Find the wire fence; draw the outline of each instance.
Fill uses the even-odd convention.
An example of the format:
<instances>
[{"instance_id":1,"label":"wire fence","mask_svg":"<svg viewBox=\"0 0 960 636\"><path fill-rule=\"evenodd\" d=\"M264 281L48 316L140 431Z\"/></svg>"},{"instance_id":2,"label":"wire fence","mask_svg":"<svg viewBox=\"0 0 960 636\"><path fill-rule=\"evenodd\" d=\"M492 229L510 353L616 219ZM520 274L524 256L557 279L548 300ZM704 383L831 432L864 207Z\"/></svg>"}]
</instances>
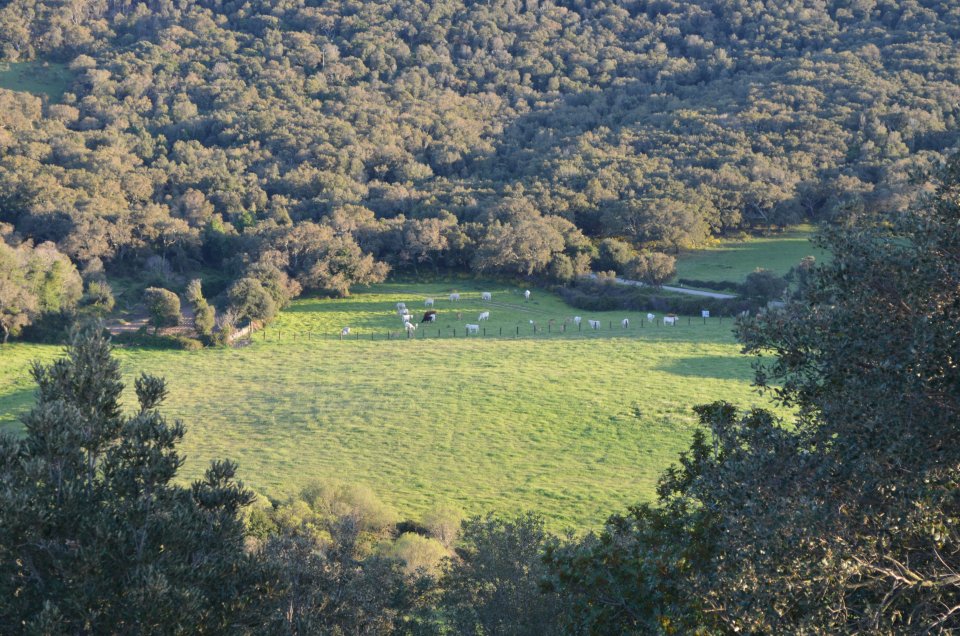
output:
<instances>
[{"instance_id":1,"label":"wire fence","mask_svg":"<svg viewBox=\"0 0 960 636\"><path fill-rule=\"evenodd\" d=\"M513 326L496 326L476 325L470 328L463 326L435 326L430 323L422 323L415 329L351 328L347 331L330 332L277 328L270 328L250 332L235 342L239 347L257 342L288 342L380 340L384 341L468 338L526 338L542 336L627 335L638 335L649 329L671 329L713 325L722 326L725 322L732 326L734 320L729 317L675 317L671 323L669 317L659 317L651 321L644 318L632 319L625 325L622 321L610 320L605 321L583 320L579 323L569 322L549 322L545 324L520 324Z\"/></svg>"}]
</instances>

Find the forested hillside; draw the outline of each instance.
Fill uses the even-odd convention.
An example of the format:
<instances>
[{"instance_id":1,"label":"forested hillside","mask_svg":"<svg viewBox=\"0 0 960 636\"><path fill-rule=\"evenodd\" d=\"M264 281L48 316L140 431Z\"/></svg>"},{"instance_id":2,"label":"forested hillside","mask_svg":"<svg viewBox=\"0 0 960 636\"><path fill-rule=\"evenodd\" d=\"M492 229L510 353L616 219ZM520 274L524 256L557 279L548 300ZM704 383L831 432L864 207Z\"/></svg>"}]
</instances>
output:
<instances>
[{"instance_id":1,"label":"forested hillside","mask_svg":"<svg viewBox=\"0 0 960 636\"><path fill-rule=\"evenodd\" d=\"M180 272L215 265L239 277L256 261L284 270L304 287L341 294L352 283L378 280L390 268L469 266L494 272L566 279L589 268L596 238L614 237L664 251L696 244L713 234L829 217L866 207L904 208L910 170L956 144L960 96L960 7L949 0L784 0L526 1L137 2L106 0L12 0L0 12L0 49L5 62L38 60L69 65L73 81L60 101L0 90L0 221L12 224L20 238L54 242L81 267L100 261L138 267L153 255Z\"/></svg>"}]
</instances>

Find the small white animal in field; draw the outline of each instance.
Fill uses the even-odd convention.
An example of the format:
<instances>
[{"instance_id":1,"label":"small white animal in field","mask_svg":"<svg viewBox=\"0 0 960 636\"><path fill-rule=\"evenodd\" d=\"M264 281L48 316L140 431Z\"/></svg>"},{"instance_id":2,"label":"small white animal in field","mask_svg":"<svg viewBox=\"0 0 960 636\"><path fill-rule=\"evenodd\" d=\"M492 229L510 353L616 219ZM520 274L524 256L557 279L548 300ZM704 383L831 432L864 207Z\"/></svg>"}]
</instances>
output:
<instances>
[{"instance_id":1,"label":"small white animal in field","mask_svg":"<svg viewBox=\"0 0 960 636\"><path fill-rule=\"evenodd\" d=\"M574 323L578 325L580 325L582 321L582 317L580 316L575 316L573 319Z\"/></svg>"},{"instance_id":2,"label":"small white animal in field","mask_svg":"<svg viewBox=\"0 0 960 636\"><path fill-rule=\"evenodd\" d=\"M345 327L341 329L340 335L342 336L350 334L350 330L351 331L349 327Z\"/></svg>"},{"instance_id":3,"label":"small white animal in field","mask_svg":"<svg viewBox=\"0 0 960 636\"><path fill-rule=\"evenodd\" d=\"M430 307L434 306L434 299L432 298L426 298L424 302L425 307Z\"/></svg>"},{"instance_id":4,"label":"small white animal in field","mask_svg":"<svg viewBox=\"0 0 960 636\"><path fill-rule=\"evenodd\" d=\"M708 310L702 310L701 313L702 318L709 318L710 316L710 311Z\"/></svg>"},{"instance_id":5,"label":"small white animal in field","mask_svg":"<svg viewBox=\"0 0 960 636\"><path fill-rule=\"evenodd\" d=\"M525 290L524 294L525 300L529 300L531 293L529 290Z\"/></svg>"},{"instance_id":6,"label":"small white animal in field","mask_svg":"<svg viewBox=\"0 0 960 636\"><path fill-rule=\"evenodd\" d=\"M629 319L626 318L621 321L622 328L629 328Z\"/></svg>"},{"instance_id":7,"label":"small white animal in field","mask_svg":"<svg viewBox=\"0 0 960 636\"><path fill-rule=\"evenodd\" d=\"M460 294L458 293L451 293L449 296L449 300L452 301L459 301L460 299Z\"/></svg>"},{"instance_id":8,"label":"small white animal in field","mask_svg":"<svg viewBox=\"0 0 960 636\"><path fill-rule=\"evenodd\" d=\"M598 320L589 320L589 327L595 330L599 330L600 326L600 321Z\"/></svg>"},{"instance_id":9,"label":"small white animal in field","mask_svg":"<svg viewBox=\"0 0 960 636\"><path fill-rule=\"evenodd\" d=\"M407 323L411 322L412 320L412 315L408 313L404 313L401 317L402 322Z\"/></svg>"},{"instance_id":10,"label":"small white animal in field","mask_svg":"<svg viewBox=\"0 0 960 636\"><path fill-rule=\"evenodd\" d=\"M396 308L399 310L407 309L405 303L401 302L399 302L396 304Z\"/></svg>"},{"instance_id":11,"label":"small white animal in field","mask_svg":"<svg viewBox=\"0 0 960 636\"><path fill-rule=\"evenodd\" d=\"M531 319L530 321L529 319L529 324L533 325L534 323L535 325L535 321Z\"/></svg>"},{"instance_id":12,"label":"small white animal in field","mask_svg":"<svg viewBox=\"0 0 960 636\"><path fill-rule=\"evenodd\" d=\"M485 311L480 313L478 317L478 321L488 320L490 316L490 312L489 311Z\"/></svg>"},{"instance_id":13,"label":"small white animal in field","mask_svg":"<svg viewBox=\"0 0 960 636\"><path fill-rule=\"evenodd\" d=\"M404 323L404 327L408 332L416 330L416 325L408 321Z\"/></svg>"},{"instance_id":14,"label":"small white animal in field","mask_svg":"<svg viewBox=\"0 0 960 636\"><path fill-rule=\"evenodd\" d=\"M677 318L676 316L665 316L663 320L663 324L666 325L675 325Z\"/></svg>"},{"instance_id":15,"label":"small white animal in field","mask_svg":"<svg viewBox=\"0 0 960 636\"><path fill-rule=\"evenodd\" d=\"M476 324L466 324L467 333L479 333L480 326Z\"/></svg>"},{"instance_id":16,"label":"small white animal in field","mask_svg":"<svg viewBox=\"0 0 960 636\"><path fill-rule=\"evenodd\" d=\"M648 321L653 322L656 318L655 314L651 313L648 313L647 315L647 319Z\"/></svg>"},{"instance_id":17,"label":"small white animal in field","mask_svg":"<svg viewBox=\"0 0 960 636\"><path fill-rule=\"evenodd\" d=\"M482 292L481 295L481 300L485 301L489 301L492 300L492 294L489 292Z\"/></svg>"}]
</instances>

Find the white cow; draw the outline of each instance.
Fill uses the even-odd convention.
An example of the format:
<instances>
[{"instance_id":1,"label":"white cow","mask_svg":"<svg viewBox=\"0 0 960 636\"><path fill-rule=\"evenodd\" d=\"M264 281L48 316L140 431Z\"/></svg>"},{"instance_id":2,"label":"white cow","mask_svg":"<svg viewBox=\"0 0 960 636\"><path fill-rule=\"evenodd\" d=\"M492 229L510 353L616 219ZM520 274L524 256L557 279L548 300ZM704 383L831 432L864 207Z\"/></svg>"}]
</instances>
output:
<instances>
[{"instance_id":1,"label":"white cow","mask_svg":"<svg viewBox=\"0 0 960 636\"><path fill-rule=\"evenodd\" d=\"M452 301L459 301L460 299L460 294L458 293L451 293L449 296L449 300Z\"/></svg>"},{"instance_id":2,"label":"white cow","mask_svg":"<svg viewBox=\"0 0 960 636\"><path fill-rule=\"evenodd\" d=\"M477 324L466 324L466 327L467 333L479 333L480 326Z\"/></svg>"},{"instance_id":3,"label":"white cow","mask_svg":"<svg viewBox=\"0 0 960 636\"><path fill-rule=\"evenodd\" d=\"M407 323L411 322L412 320L412 315L409 313L404 313L401 317L402 322Z\"/></svg>"},{"instance_id":4,"label":"white cow","mask_svg":"<svg viewBox=\"0 0 960 636\"><path fill-rule=\"evenodd\" d=\"M710 316L710 311L708 310L702 310L701 312L702 318L709 318Z\"/></svg>"},{"instance_id":5,"label":"white cow","mask_svg":"<svg viewBox=\"0 0 960 636\"><path fill-rule=\"evenodd\" d=\"M663 324L666 325L671 325L675 326L676 320L677 322L677 317L675 316L665 316L663 320Z\"/></svg>"},{"instance_id":6,"label":"white cow","mask_svg":"<svg viewBox=\"0 0 960 636\"><path fill-rule=\"evenodd\" d=\"M591 328L595 330L599 330L601 324L599 320L588 320L590 328Z\"/></svg>"},{"instance_id":7,"label":"white cow","mask_svg":"<svg viewBox=\"0 0 960 636\"><path fill-rule=\"evenodd\" d=\"M656 318L655 314L651 313L648 313L647 315L647 319L648 321L653 322Z\"/></svg>"},{"instance_id":8,"label":"white cow","mask_svg":"<svg viewBox=\"0 0 960 636\"><path fill-rule=\"evenodd\" d=\"M423 304L427 307L433 307L434 305L434 299L432 298L426 298Z\"/></svg>"},{"instance_id":9,"label":"white cow","mask_svg":"<svg viewBox=\"0 0 960 636\"><path fill-rule=\"evenodd\" d=\"M622 328L629 328L629 319L626 318L621 321Z\"/></svg>"},{"instance_id":10,"label":"white cow","mask_svg":"<svg viewBox=\"0 0 960 636\"><path fill-rule=\"evenodd\" d=\"M525 290L524 293L525 300L529 300L531 293L529 290Z\"/></svg>"},{"instance_id":11,"label":"white cow","mask_svg":"<svg viewBox=\"0 0 960 636\"><path fill-rule=\"evenodd\" d=\"M404 322L404 327L408 333L416 330L416 325L408 321Z\"/></svg>"},{"instance_id":12,"label":"white cow","mask_svg":"<svg viewBox=\"0 0 960 636\"><path fill-rule=\"evenodd\" d=\"M399 310L404 310L407 308L406 307L405 303L401 302L399 302L396 304L396 308Z\"/></svg>"},{"instance_id":13,"label":"white cow","mask_svg":"<svg viewBox=\"0 0 960 636\"><path fill-rule=\"evenodd\" d=\"M580 316L575 316L573 319L574 323L578 325L580 325L582 321L582 317Z\"/></svg>"},{"instance_id":14,"label":"white cow","mask_svg":"<svg viewBox=\"0 0 960 636\"><path fill-rule=\"evenodd\" d=\"M480 313L478 317L478 321L489 320L490 315L490 311L485 311Z\"/></svg>"},{"instance_id":15,"label":"white cow","mask_svg":"<svg viewBox=\"0 0 960 636\"><path fill-rule=\"evenodd\" d=\"M485 301L489 301L492 300L492 294L489 292L482 292L481 295L481 300Z\"/></svg>"},{"instance_id":16,"label":"white cow","mask_svg":"<svg viewBox=\"0 0 960 636\"><path fill-rule=\"evenodd\" d=\"M349 327L345 327L341 329L340 335L342 336L350 334L350 330L351 331Z\"/></svg>"}]
</instances>

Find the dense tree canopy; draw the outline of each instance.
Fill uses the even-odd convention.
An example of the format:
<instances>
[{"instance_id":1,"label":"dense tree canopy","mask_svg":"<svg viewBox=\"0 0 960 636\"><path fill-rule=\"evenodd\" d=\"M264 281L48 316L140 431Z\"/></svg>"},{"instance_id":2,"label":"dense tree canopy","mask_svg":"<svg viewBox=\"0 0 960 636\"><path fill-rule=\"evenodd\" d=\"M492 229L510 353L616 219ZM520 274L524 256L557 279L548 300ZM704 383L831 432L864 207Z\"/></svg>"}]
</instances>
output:
<instances>
[{"instance_id":1,"label":"dense tree canopy","mask_svg":"<svg viewBox=\"0 0 960 636\"><path fill-rule=\"evenodd\" d=\"M556 249L561 217L591 239L617 237L646 248L669 250L692 246L711 234L849 214L867 206L901 211L909 200L908 173L957 143L960 63L955 55L960 9L949 0L739 0L562 2L558 0L310 2L70 3L18 0L0 9L0 57L8 61L39 59L66 63L74 79L59 103L0 89L0 218L37 243L51 241L80 264L99 258L113 265L156 255L179 271L212 264L242 277L252 254L275 249L289 260L272 262L304 287L342 295L353 283L380 280L386 269L478 265L495 272L565 277L585 268L570 248ZM308 240L305 253L284 243Z\"/></svg>"}]
</instances>

